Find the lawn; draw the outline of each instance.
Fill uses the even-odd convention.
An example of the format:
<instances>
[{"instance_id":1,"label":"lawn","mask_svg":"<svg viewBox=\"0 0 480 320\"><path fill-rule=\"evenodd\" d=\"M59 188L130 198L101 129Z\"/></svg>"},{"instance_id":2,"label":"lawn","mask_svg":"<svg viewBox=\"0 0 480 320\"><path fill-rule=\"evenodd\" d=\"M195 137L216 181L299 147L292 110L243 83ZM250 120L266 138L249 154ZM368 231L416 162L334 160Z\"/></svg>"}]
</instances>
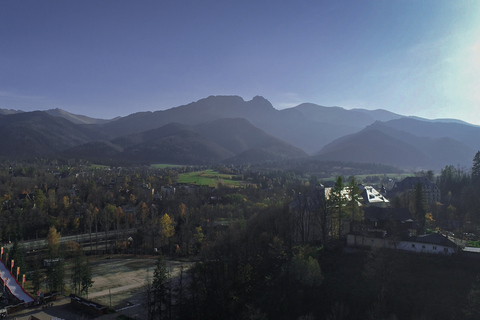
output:
<instances>
[{"instance_id":1,"label":"lawn","mask_svg":"<svg viewBox=\"0 0 480 320\"><path fill-rule=\"evenodd\" d=\"M225 185L233 187L238 187L244 185L244 182L239 179L239 176L226 174L221 174L216 172L212 170L206 170L204 171L192 172L179 175L177 182L180 183L192 184L201 185L206 185L212 187L217 187L219 183L223 183Z\"/></svg>"}]
</instances>

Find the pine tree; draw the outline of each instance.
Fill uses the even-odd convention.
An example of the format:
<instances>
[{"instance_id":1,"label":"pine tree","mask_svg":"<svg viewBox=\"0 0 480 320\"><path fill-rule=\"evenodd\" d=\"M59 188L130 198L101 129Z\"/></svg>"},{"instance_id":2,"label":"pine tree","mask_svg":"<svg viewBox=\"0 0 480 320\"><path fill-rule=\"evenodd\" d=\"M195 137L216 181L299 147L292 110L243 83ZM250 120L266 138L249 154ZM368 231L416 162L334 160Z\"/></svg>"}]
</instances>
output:
<instances>
[{"instance_id":1,"label":"pine tree","mask_svg":"<svg viewBox=\"0 0 480 320\"><path fill-rule=\"evenodd\" d=\"M89 288L93 286L94 281L92 281L92 272L90 263L88 259L85 259L84 262L84 268L83 268L80 280L80 292L85 293L87 298L88 298L88 292Z\"/></svg>"},{"instance_id":2,"label":"pine tree","mask_svg":"<svg viewBox=\"0 0 480 320\"><path fill-rule=\"evenodd\" d=\"M420 232L421 234L425 233L426 218L425 217L426 214L425 201L424 195L423 188L422 184L420 182L415 186L414 193L415 218L420 227Z\"/></svg>"},{"instance_id":3,"label":"pine tree","mask_svg":"<svg viewBox=\"0 0 480 320\"><path fill-rule=\"evenodd\" d=\"M475 186L480 186L480 150L479 152L478 150L473 159L473 163L471 173L472 180Z\"/></svg>"},{"instance_id":4,"label":"pine tree","mask_svg":"<svg viewBox=\"0 0 480 320\"><path fill-rule=\"evenodd\" d=\"M165 311L167 311L169 307L169 290L167 282L169 275L165 261L163 260L163 256L160 254L156 262L153 276L153 280L151 283L147 278L146 293L146 306L149 320L158 319L165 319L167 315Z\"/></svg>"},{"instance_id":5,"label":"pine tree","mask_svg":"<svg viewBox=\"0 0 480 320\"><path fill-rule=\"evenodd\" d=\"M360 210L359 206L358 201L360 197L360 189L356 180L354 176L350 181L348 185L348 189L349 197L348 206L351 216L352 223L353 222L361 219L360 215L359 217Z\"/></svg>"},{"instance_id":6,"label":"pine tree","mask_svg":"<svg viewBox=\"0 0 480 320\"><path fill-rule=\"evenodd\" d=\"M346 202L345 196L343 195L344 185L343 180L341 176L339 176L336 181L334 186L331 191L329 198L329 202L333 207L335 220L336 220L336 229L338 239L341 235L342 229L342 222L344 218L344 213L345 211L344 206Z\"/></svg>"}]
</instances>

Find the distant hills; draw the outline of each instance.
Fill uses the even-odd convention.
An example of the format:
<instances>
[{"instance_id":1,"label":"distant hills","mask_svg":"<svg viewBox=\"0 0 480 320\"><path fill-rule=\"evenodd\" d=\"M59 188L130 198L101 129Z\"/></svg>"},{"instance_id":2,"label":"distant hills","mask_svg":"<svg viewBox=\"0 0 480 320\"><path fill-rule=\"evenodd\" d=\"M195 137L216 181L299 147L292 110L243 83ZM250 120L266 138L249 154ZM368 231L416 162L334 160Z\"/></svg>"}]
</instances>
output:
<instances>
[{"instance_id":1,"label":"distant hills","mask_svg":"<svg viewBox=\"0 0 480 320\"><path fill-rule=\"evenodd\" d=\"M466 166L470 164L476 151L474 144L469 144L470 136L466 139L455 139L440 133L436 134L428 129L432 125L439 129L448 128L451 124L441 123L433 123L405 118L383 122L377 122L354 134L348 135L333 141L316 154L319 159L328 160L356 161L370 163L379 163L412 168L440 168L448 164ZM459 128L453 136L463 135L462 131L474 133L480 139L480 128L465 126ZM423 132L411 130L410 125L418 129L425 128Z\"/></svg>"},{"instance_id":2,"label":"distant hills","mask_svg":"<svg viewBox=\"0 0 480 320\"><path fill-rule=\"evenodd\" d=\"M340 107L326 107L308 103L282 110L275 109L269 101L259 95L248 102L237 96L212 96L195 102L166 110L151 112L141 112L109 120L96 119L70 113L60 109L30 112L0 109L0 158L65 157L83 158L98 161L147 164L153 163L200 164L229 163L239 164L312 157L321 160L336 160L351 162L379 163L414 169L437 169L449 164L469 166L476 151L480 149L480 127L453 119L426 120L421 118L407 117L384 110L345 109Z\"/></svg>"}]
</instances>

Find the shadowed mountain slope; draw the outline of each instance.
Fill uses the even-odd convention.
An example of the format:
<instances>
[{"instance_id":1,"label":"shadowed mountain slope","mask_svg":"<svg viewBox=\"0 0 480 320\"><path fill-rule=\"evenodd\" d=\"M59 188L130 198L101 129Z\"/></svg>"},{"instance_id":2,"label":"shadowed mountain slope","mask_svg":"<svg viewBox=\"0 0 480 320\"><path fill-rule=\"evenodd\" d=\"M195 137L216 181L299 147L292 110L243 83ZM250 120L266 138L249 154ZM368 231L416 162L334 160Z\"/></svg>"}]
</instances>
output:
<instances>
[{"instance_id":1,"label":"shadowed mountain slope","mask_svg":"<svg viewBox=\"0 0 480 320\"><path fill-rule=\"evenodd\" d=\"M117 118L110 120L92 118L87 116L74 114L58 108L54 109L50 109L45 111L47 113L55 117L59 117L68 120L73 123L78 124L102 124L107 123L113 121L114 121L119 118Z\"/></svg>"},{"instance_id":2,"label":"shadowed mountain slope","mask_svg":"<svg viewBox=\"0 0 480 320\"><path fill-rule=\"evenodd\" d=\"M0 155L6 157L32 157L48 155L54 155L59 152L70 148L74 146L105 137L106 136L78 126L64 119L52 116L44 112L36 111L37 112L19 113L0 116L0 134L2 138L0 141Z\"/></svg>"},{"instance_id":3,"label":"shadowed mountain slope","mask_svg":"<svg viewBox=\"0 0 480 320\"><path fill-rule=\"evenodd\" d=\"M386 122L385 125L391 128L404 131L420 137L439 138L448 137L459 141L471 148L476 150L480 150L480 126L471 125L463 122L452 120L435 120L431 121L422 119L404 118L400 119L397 119Z\"/></svg>"},{"instance_id":4,"label":"shadowed mountain slope","mask_svg":"<svg viewBox=\"0 0 480 320\"><path fill-rule=\"evenodd\" d=\"M349 135L336 140L324 147L317 155L320 159L349 161L356 162L366 162L388 164L402 167L419 168L432 168L437 169L449 164L460 165L466 165L470 163L475 151L471 148L460 141L447 137L433 137L419 136L390 126L390 122L377 122L355 134Z\"/></svg>"},{"instance_id":5,"label":"shadowed mountain slope","mask_svg":"<svg viewBox=\"0 0 480 320\"><path fill-rule=\"evenodd\" d=\"M131 134L114 139L107 143L90 143L70 149L67 154L89 158L91 156L97 157L101 155L101 149L105 148L108 155L123 160L131 162L152 163L205 164L217 163L222 160L233 157L238 154L253 149L262 150L263 154L268 156L264 159L258 156L250 160L258 162L282 158L288 159L308 156L303 151L263 132L244 119L220 119L195 126L191 126L175 123L171 123L156 129L146 131L141 133Z\"/></svg>"},{"instance_id":6,"label":"shadowed mountain slope","mask_svg":"<svg viewBox=\"0 0 480 320\"><path fill-rule=\"evenodd\" d=\"M103 125L99 127L113 137L150 130L173 122L189 125L194 125L225 118L244 118L256 127L275 137L303 150L308 153L313 153L319 150L326 144L339 137L358 131L377 120L376 116L389 119L402 116L384 111L357 111L347 110L338 107L332 108L309 104L303 104L296 107L283 110L276 110L269 101L262 97L258 96L249 101L245 101L239 96L211 96L186 105L165 110L153 112L142 112L133 114Z\"/></svg>"}]
</instances>

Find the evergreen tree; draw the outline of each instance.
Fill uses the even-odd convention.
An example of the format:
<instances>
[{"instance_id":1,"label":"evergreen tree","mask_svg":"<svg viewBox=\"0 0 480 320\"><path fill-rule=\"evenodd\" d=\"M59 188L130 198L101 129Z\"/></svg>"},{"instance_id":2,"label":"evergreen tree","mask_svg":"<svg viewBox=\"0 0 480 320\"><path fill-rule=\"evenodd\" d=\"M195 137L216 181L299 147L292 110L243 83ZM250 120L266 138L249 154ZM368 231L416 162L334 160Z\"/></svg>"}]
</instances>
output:
<instances>
[{"instance_id":1,"label":"evergreen tree","mask_svg":"<svg viewBox=\"0 0 480 320\"><path fill-rule=\"evenodd\" d=\"M47 267L47 284L51 291L57 291L62 292L64 288L65 284L65 263L63 258L58 258L54 259L50 259L49 267Z\"/></svg>"},{"instance_id":2,"label":"evergreen tree","mask_svg":"<svg viewBox=\"0 0 480 320\"><path fill-rule=\"evenodd\" d=\"M475 185L480 185L480 150L479 152L478 150L473 159L473 163L471 173L472 180Z\"/></svg>"},{"instance_id":3,"label":"evergreen tree","mask_svg":"<svg viewBox=\"0 0 480 320\"><path fill-rule=\"evenodd\" d=\"M362 220L362 217L360 217L360 209L358 201L359 201L360 197L360 189L357 182L355 177L353 177L350 181L348 185L348 190L349 196L348 207L352 222L355 221Z\"/></svg>"},{"instance_id":4,"label":"evergreen tree","mask_svg":"<svg viewBox=\"0 0 480 320\"><path fill-rule=\"evenodd\" d=\"M77 249L74 254L73 267L72 265L71 276L71 286L76 296L79 291L80 293L81 283L81 279L83 271L83 262L85 259L85 257L82 249Z\"/></svg>"},{"instance_id":5,"label":"evergreen tree","mask_svg":"<svg viewBox=\"0 0 480 320\"><path fill-rule=\"evenodd\" d=\"M33 266L34 270L31 276L32 276L32 278L33 292L36 293L40 290L40 287L42 278L40 272L40 264L38 260L38 258L36 258Z\"/></svg>"},{"instance_id":6,"label":"evergreen tree","mask_svg":"<svg viewBox=\"0 0 480 320\"><path fill-rule=\"evenodd\" d=\"M146 299L148 318L149 320L158 319L163 319L167 318L166 311L170 308L169 297L169 289L167 283L169 276L166 264L164 260L162 255L160 254L156 262L153 276L153 280L151 283L148 279L146 288L147 290Z\"/></svg>"},{"instance_id":7,"label":"evergreen tree","mask_svg":"<svg viewBox=\"0 0 480 320\"><path fill-rule=\"evenodd\" d=\"M414 200L415 214L415 218L420 227L420 234L424 234L425 232L426 219L425 216L426 215L425 200L422 183L421 185L420 181L415 187L414 191Z\"/></svg>"},{"instance_id":8,"label":"evergreen tree","mask_svg":"<svg viewBox=\"0 0 480 320\"><path fill-rule=\"evenodd\" d=\"M480 278L478 275L477 277L473 283L470 291L467 296L467 301L466 306L463 310L463 313L465 317L465 319L477 319L479 314L480 314Z\"/></svg>"},{"instance_id":9,"label":"evergreen tree","mask_svg":"<svg viewBox=\"0 0 480 320\"><path fill-rule=\"evenodd\" d=\"M84 262L84 266L82 272L80 282L81 287L80 292L85 293L87 298L88 298L88 292L89 288L93 286L94 281L92 281L92 272L90 263L87 257Z\"/></svg>"},{"instance_id":10,"label":"evergreen tree","mask_svg":"<svg viewBox=\"0 0 480 320\"><path fill-rule=\"evenodd\" d=\"M343 191L345 186L344 185L342 177L338 176L334 186L330 192L329 201L333 207L334 213L333 217L336 225L334 226L333 230L336 234L337 238L340 238L342 231L342 222L345 217L345 210L344 205L346 204L346 200Z\"/></svg>"}]
</instances>

